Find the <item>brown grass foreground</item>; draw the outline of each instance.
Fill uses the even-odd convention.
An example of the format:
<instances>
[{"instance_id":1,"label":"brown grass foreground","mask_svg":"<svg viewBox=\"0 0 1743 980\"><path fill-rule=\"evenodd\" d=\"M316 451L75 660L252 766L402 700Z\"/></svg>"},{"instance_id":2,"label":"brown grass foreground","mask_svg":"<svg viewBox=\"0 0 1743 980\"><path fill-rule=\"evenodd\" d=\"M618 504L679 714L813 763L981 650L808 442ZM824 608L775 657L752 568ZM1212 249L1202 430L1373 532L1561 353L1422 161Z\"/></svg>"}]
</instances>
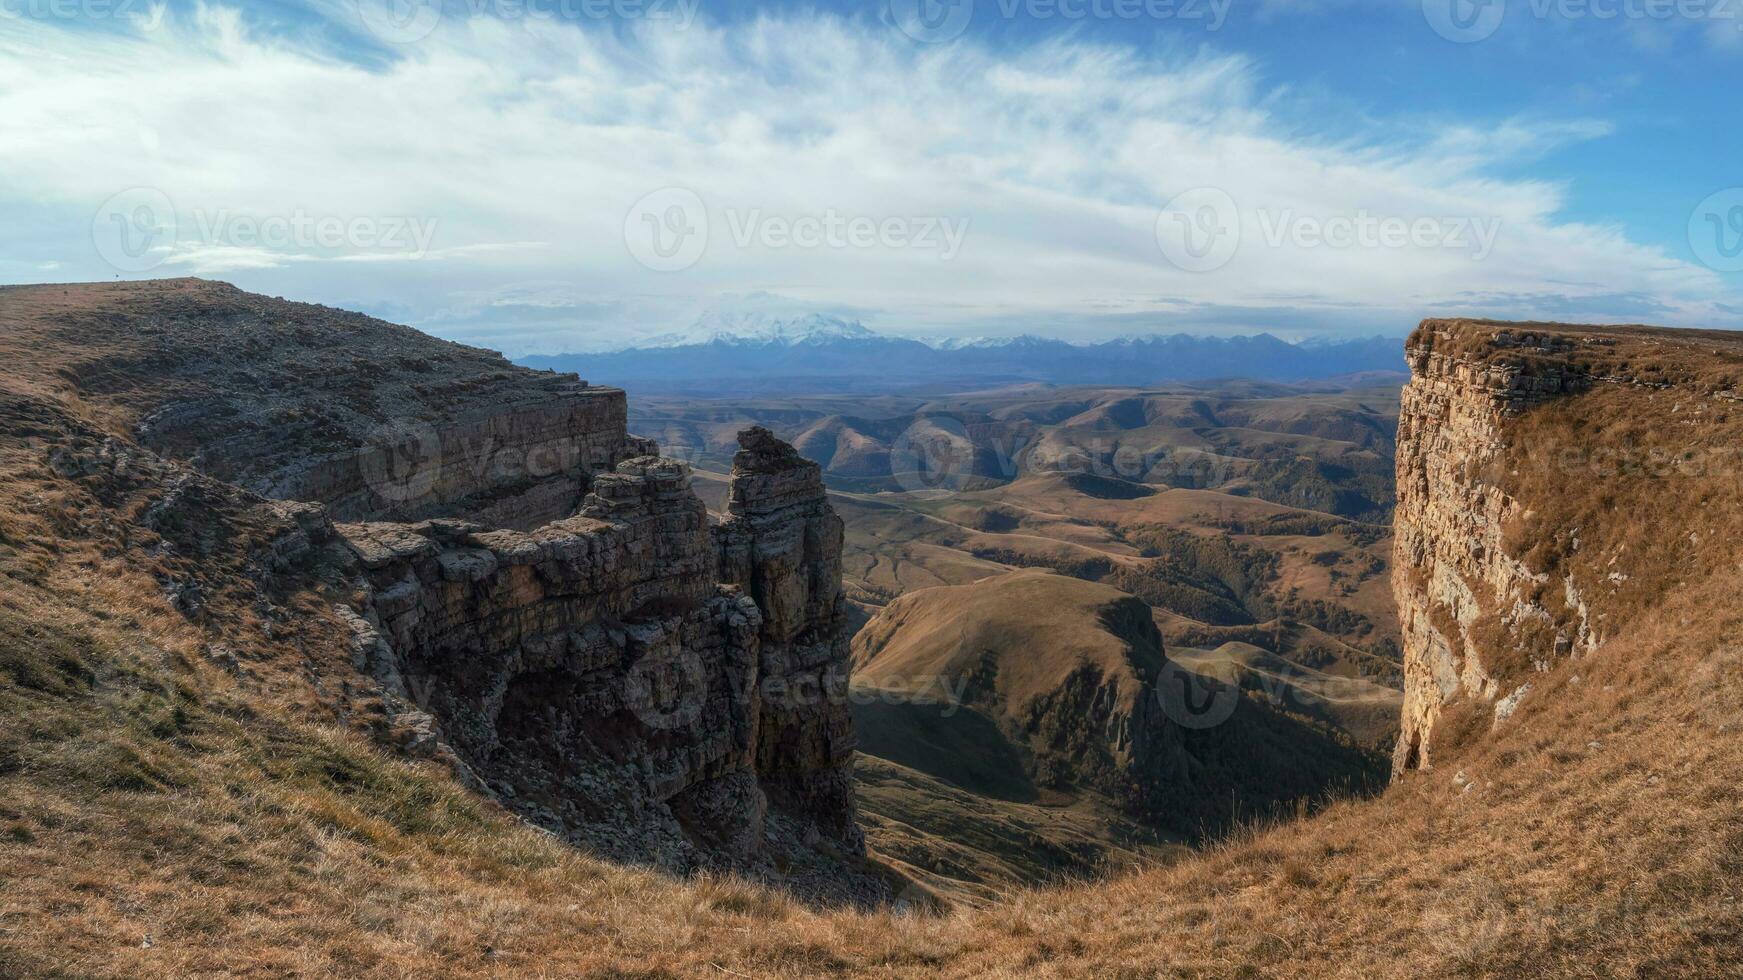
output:
<instances>
[{"instance_id":1,"label":"brown grass foreground","mask_svg":"<svg viewBox=\"0 0 1743 980\"><path fill-rule=\"evenodd\" d=\"M1377 799L1335 804L1313 818L1250 832L1177 864L1091 885L1023 893L990 907L927 916L813 911L748 882L673 879L593 860L515 822L456 787L439 769L397 761L366 738L372 707L316 592L293 593L264 609L248 589L210 588L205 612L191 620L170 606L157 577L176 569L136 522L156 488L112 500L48 470L42 446L9 439L0 451L0 976L804 976L837 975L1011 976L1738 975L1743 939L1743 607L1738 604L1743 493L1736 474L1613 473L1600 480L1550 480L1523 450L1512 475L1521 491L1554 485L1561 496L1532 519L1581 526L1580 563L1635 541L1626 584L1601 600L1616 631L1597 652L1541 672L1516 715L1491 734L1486 713L1468 710L1466 745ZM1663 418L1645 391L1608 388L1541 408L1528 419L1534 445L1613 438L1591 418ZM1684 425L1636 425L1616 434L1631 446L1743 437L1743 420L1712 410ZM224 513L215 531L232 542L248 537L247 513Z\"/></svg>"}]
</instances>

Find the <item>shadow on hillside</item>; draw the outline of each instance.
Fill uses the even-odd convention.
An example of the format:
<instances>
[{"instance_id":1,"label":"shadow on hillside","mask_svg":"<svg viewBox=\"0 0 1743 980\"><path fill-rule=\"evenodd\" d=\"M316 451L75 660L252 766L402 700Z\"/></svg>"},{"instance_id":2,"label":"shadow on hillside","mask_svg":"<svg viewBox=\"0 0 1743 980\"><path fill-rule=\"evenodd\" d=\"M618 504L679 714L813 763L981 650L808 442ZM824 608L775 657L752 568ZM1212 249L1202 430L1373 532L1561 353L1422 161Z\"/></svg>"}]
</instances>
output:
<instances>
[{"instance_id":1,"label":"shadow on hillside","mask_svg":"<svg viewBox=\"0 0 1743 980\"><path fill-rule=\"evenodd\" d=\"M1358 748L1325 726L1242 693L1234 684L1182 668L1178 673L1190 677L1195 700L1226 705L1226 716L1209 723L1167 702L1166 692L1158 690L1159 753L1148 760L1164 776L1147 795L1109 801L1137 821L1188 842L1218 839L1240 825L1314 809L1330 799L1374 794L1386 786L1390 764L1378 753ZM994 720L971 707L905 699L861 687L852 709L861 753L911 769L979 797L1012 804L1070 800L1087 794L1083 787L1039 783L1034 762L1019 740L1002 731Z\"/></svg>"}]
</instances>

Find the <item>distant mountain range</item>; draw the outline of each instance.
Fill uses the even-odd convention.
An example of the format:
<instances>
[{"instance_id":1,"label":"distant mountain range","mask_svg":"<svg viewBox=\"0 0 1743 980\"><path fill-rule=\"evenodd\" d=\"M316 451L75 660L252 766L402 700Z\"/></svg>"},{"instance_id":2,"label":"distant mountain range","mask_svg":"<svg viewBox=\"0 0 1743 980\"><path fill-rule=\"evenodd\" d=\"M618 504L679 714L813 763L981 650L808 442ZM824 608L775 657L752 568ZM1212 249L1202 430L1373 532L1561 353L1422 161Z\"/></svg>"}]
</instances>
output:
<instances>
[{"instance_id":1,"label":"distant mountain range","mask_svg":"<svg viewBox=\"0 0 1743 980\"><path fill-rule=\"evenodd\" d=\"M858 322L822 313L795 315L780 315L752 309L716 309L706 313L684 331L656 336L639 345L638 349L657 349L706 345L714 343L788 346L813 345L835 341L879 339L879 335Z\"/></svg>"},{"instance_id":2,"label":"distant mountain range","mask_svg":"<svg viewBox=\"0 0 1743 980\"><path fill-rule=\"evenodd\" d=\"M575 372L592 382L646 390L680 390L699 395L716 388L733 393L818 390L818 383L855 391L892 390L924 386L1023 382L1130 385L1236 377L1276 381L1298 381L1406 371L1401 338L1372 338L1292 344L1269 334L1204 338L1185 334L1131 337L1084 345L1034 336L947 342L935 345L876 333L857 322L822 314L773 316L743 313L707 315L686 331L657 337L638 347L613 352L526 356L517 362L529 367Z\"/></svg>"}]
</instances>

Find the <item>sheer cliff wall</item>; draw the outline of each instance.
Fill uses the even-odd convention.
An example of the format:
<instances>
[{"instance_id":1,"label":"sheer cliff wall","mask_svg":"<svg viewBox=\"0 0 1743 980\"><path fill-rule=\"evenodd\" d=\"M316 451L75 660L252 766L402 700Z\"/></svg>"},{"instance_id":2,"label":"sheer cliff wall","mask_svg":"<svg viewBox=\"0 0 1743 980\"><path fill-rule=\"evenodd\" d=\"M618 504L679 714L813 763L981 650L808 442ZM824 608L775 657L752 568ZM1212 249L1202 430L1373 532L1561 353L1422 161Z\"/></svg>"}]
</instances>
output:
<instances>
[{"instance_id":1,"label":"sheer cliff wall","mask_svg":"<svg viewBox=\"0 0 1743 980\"><path fill-rule=\"evenodd\" d=\"M1532 690L1533 678L1563 660L1587 655L1685 582L1686 570L1710 558L1711 544L1697 525L1717 512L1698 509L1701 498L1723 492L1740 473L1732 428L1743 370L1736 335L1719 332L1428 319L1406 346L1413 379L1404 387L1398 435L1394 586L1404 637L1405 695L1393 774L1433 766L1448 742L1442 714L1458 706L1460 736L1504 724Z\"/></svg>"},{"instance_id":2,"label":"sheer cliff wall","mask_svg":"<svg viewBox=\"0 0 1743 980\"><path fill-rule=\"evenodd\" d=\"M734 468L731 516L716 520L693 493L684 464L651 456L626 461L597 479L578 514L528 532L491 529L458 520L342 525L338 528L359 569L355 622L358 664L381 678L399 701L401 738L409 749L452 755L466 777L530 819L606 853L670 867L761 865L789 833L824 837L852 855L864 850L854 816L850 768L854 739L845 696L847 640L840 576L841 524L827 505L817 468L763 430L749 430Z\"/></svg>"}]
</instances>

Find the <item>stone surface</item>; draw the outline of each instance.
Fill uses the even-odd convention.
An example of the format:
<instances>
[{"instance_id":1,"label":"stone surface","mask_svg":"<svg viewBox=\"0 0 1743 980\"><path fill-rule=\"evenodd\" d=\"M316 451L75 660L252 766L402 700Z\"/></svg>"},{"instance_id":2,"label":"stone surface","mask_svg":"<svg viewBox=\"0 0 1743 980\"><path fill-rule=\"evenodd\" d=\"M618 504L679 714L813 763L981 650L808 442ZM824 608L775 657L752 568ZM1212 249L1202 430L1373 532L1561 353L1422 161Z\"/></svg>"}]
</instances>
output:
<instances>
[{"instance_id":1,"label":"stone surface","mask_svg":"<svg viewBox=\"0 0 1743 980\"><path fill-rule=\"evenodd\" d=\"M149 483L154 494L139 523L157 537L165 596L197 620L224 578L204 572L230 560L251 581L318 580L346 604L335 612L353 664L372 680L387 711L386 736L405 753L449 765L461 780L542 826L604 854L677 870L731 867L828 899L878 901L888 884L865 867L851 790L852 724L846 708L847 626L840 586L841 523L830 508L816 467L765 431L746 432L728 516L711 516L691 488L688 468L625 430L625 393L511 365L501 357L357 314L249 294L222 283L188 280L0 288L0 353L31 357L41 391L16 400L37 413L40 393L75 400L103 431L54 450L49 461L62 478L88 480L118 494ZM234 513L250 538L241 542L216 513ZM58 416L39 427L65 430Z\"/></svg>"},{"instance_id":2,"label":"stone surface","mask_svg":"<svg viewBox=\"0 0 1743 980\"><path fill-rule=\"evenodd\" d=\"M1432 765L1433 733L1443 705L1464 696L1492 701L1502 697L1502 720L1518 703L1515 691L1505 691L1485 663L1485 652L1473 633L1481 618L1495 617L1510 625L1549 615L1529 597L1545 582L1504 546L1504 527L1521 514L1523 506L1494 481L1488 469L1508 447L1506 423L1537 404L1585 390L1604 378L1595 378L1574 352L1604 340L1545 329L1455 320L1428 320L1411 337L1406 350L1413 377L1403 390L1397 445L1397 504L1394 523L1394 587L1403 633L1405 695L1393 765L1394 774ZM1568 648L1587 648L1595 641L1588 631L1566 638ZM1572 583L1564 583L1571 606L1580 600Z\"/></svg>"},{"instance_id":3,"label":"stone surface","mask_svg":"<svg viewBox=\"0 0 1743 980\"><path fill-rule=\"evenodd\" d=\"M678 870L709 866L762 869L769 861L765 817L771 806L849 855L862 853L851 791L852 727L845 700L847 638L839 584L840 522L829 509L817 469L784 446L747 434L745 469L733 477L734 514L717 525L690 488L687 466L649 455L624 462L597 479L578 514L526 533L452 520L341 525L366 587L359 618L372 629L360 659L403 699L413 742L432 732L503 802L532 820L607 854Z\"/></svg>"},{"instance_id":4,"label":"stone surface","mask_svg":"<svg viewBox=\"0 0 1743 980\"><path fill-rule=\"evenodd\" d=\"M767 695L759 721L756 766L772 796L800 812L834 815L819 823L827 832L857 848L863 845L853 818L851 761L855 744L847 694L851 635L840 577L844 526L828 503L819 467L759 426L740 433L741 450L735 455L728 500L729 518L716 527L722 581L742 587L761 611L759 675L766 679Z\"/></svg>"}]
</instances>

